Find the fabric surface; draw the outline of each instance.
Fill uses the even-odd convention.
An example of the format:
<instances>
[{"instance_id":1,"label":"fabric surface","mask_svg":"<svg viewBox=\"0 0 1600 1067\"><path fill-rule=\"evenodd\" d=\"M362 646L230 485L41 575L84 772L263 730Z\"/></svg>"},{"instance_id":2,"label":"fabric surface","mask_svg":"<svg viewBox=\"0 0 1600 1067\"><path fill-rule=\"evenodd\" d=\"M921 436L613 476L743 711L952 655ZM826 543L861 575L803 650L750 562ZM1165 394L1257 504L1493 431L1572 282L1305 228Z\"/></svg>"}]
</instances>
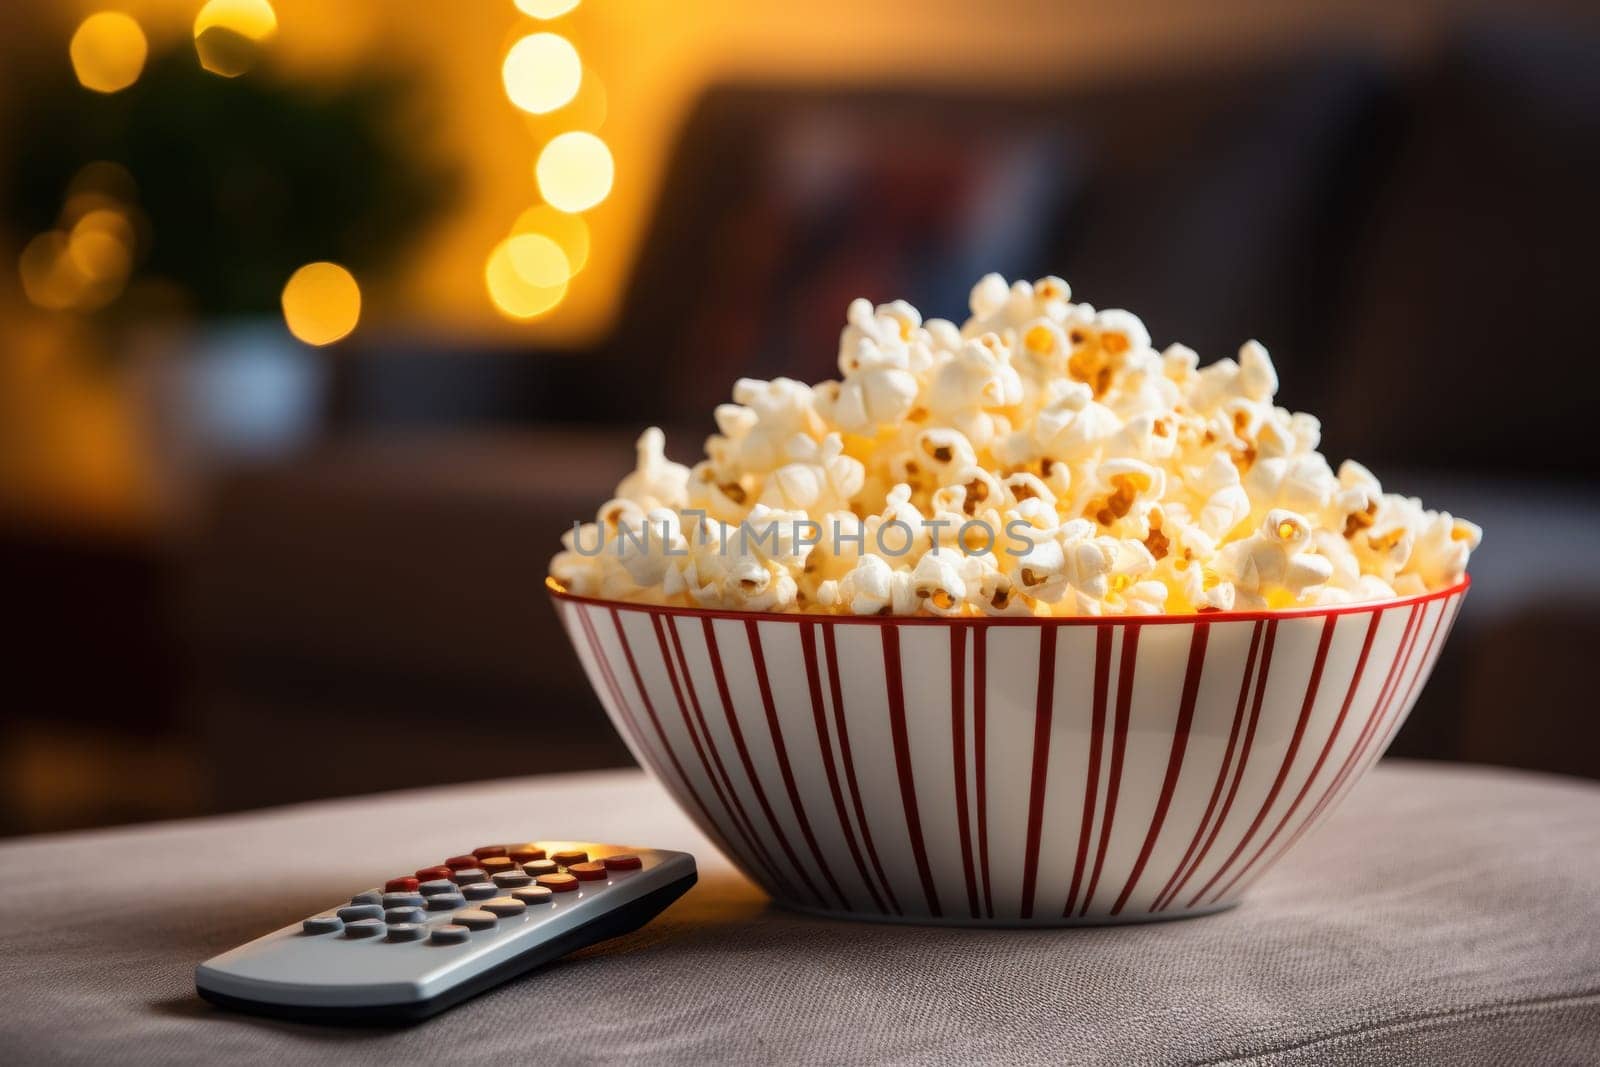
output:
<instances>
[{"instance_id":1,"label":"fabric surface","mask_svg":"<svg viewBox=\"0 0 1600 1067\"><path fill-rule=\"evenodd\" d=\"M178 823L18 840L0 845L0 1058L7 1062L228 1063L682 1062L1351 1063L1600 1063L1600 786L1491 769L1385 762L1235 910L1207 918L1129 927L1032 931L877 925L815 919L779 910L731 868L643 773L615 772L549 777L378 796ZM199 961L391 876L483 842L543 835L691 850L700 861L701 885L642 931L577 954L409 1029L347 1029L265 1020L216 1010L195 997L191 973Z\"/></svg>"}]
</instances>

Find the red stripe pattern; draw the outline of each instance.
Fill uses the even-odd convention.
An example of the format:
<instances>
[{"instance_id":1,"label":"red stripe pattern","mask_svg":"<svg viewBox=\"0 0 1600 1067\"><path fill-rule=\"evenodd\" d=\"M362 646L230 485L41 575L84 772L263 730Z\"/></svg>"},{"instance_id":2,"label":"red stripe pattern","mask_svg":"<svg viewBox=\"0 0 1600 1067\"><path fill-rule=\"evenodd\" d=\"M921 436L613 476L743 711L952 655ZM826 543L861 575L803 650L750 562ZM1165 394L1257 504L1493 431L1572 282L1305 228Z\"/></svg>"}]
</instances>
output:
<instances>
[{"instance_id":1,"label":"red stripe pattern","mask_svg":"<svg viewBox=\"0 0 1600 1067\"><path fill-rule=\"evenodd\" d=\"M929 620L722 616L557 596L558 612L601 701L638 760L673 794L716 846L784 905L826 913L960 922L1051 925L1202 913L1231 905L1332 812L1394 739L1433 668L1467 591L1464 585L1412 600L1282 615L1087 620L957 620L934 642L912 638Z\"/></svg>"}]
</instances>

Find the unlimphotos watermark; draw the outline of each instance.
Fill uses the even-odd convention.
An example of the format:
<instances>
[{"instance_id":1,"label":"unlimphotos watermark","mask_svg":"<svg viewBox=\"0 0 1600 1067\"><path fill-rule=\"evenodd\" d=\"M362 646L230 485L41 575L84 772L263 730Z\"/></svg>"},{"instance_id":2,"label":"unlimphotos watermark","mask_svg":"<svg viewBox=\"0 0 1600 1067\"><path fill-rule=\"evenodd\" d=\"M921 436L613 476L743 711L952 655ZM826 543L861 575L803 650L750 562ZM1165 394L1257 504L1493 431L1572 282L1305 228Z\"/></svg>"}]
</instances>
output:
<instances>
[{"instance_id":1,"label":"unlimphotos watermark","mask_svg":"<svg viewBox=\"0 0 1600 1067\"><path fill-rule=\"evenodd\" d=\"M886 559L911 555L925 532L930 539L929 551L937 553L944 542L943 531L954 530L953 544L966 556L1001 554L1020 557L1034 549L1037 529L1021 518L1012 518L1000 531L983 519L956 520L935 518L921 520L920 530L902 519L892 518L875 525L869 533L865 524L845 524L833 519L825 525L811 519L779 520L756 524L744 519L737 526L708 522L704 510L687 509L679 513L692 526L694 543L702 548L714 544L719 555L758 555L803 554L826 543L832 555L842 555L847 545L862 553L870 550ZM573 522L572 550L583 557L597 557L607 552L684 557L692 553L668 519L619 524L609 539L597 525ZM586 545L584 534L586 525L593 532ZM713 525L717 531L713 537L707 530Z\"/></svg>"}]
</instances>

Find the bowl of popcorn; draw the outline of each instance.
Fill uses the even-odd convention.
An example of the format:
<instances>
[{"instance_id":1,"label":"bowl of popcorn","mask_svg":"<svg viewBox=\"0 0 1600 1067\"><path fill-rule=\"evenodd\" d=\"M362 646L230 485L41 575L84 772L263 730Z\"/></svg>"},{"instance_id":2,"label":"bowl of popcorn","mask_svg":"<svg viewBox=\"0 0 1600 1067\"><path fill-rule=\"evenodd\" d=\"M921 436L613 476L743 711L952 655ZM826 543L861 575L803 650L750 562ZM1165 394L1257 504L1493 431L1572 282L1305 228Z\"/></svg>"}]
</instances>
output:
<instances>
[{"instance_id":1,"label":"bowl of popcorn","mask_svg":"<svg viewBox=\"0 0 1600 1067\"><path fill-rule=\"evenodd\" d=\"M1319 452L1319 420L1274 405L1278 375L1259 343L1206 365L1182 344L1158 350L1136 316L1075 301L1060 278L1010 284L992 274L974 287L968 321L924 320L910 304L853 302L841 335L837 382L738 381L694 467L668 460L660 430L642 434L635 468L589 522L575 523L550 567L549 589L587 675L631 750L719 848L783 905L842 917L987 925L1111 923L1199 915L1231 906L1340 801L1386 749L1427 680L1468 588L1467 562L1482 533L1475 525L1385 491L1371 471L1349 460L1334 469Z\"/></svg>"}]
</instances>

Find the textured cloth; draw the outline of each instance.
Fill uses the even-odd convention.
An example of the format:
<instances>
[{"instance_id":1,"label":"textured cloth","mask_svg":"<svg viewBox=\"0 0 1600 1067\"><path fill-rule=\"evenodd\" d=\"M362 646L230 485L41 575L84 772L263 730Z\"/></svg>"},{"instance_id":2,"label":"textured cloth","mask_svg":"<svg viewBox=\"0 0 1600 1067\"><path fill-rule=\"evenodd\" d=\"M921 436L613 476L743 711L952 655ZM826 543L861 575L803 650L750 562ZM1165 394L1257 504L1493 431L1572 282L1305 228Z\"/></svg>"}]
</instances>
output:
<instances>
[{"instance_id":1,"label":"textured cloth","mask_svg":"<svg viewBox=\"0 0 1600 1067\"><path fill-rule=\"evenodd\" d=\"M938 928L826 921L778 910L724 861L653 783L637 771L573 775L385 795L210 819L20 840L0 845L0 1058L7 1062L228 1063L682 1062L1357 1063L1600 1063L1600 786L1483 768L1386 762L1236 910L1212 917L1130 927L1035 931ZM486 841L546 836L688 849L700 860L701 885L646 928L514 981L418 1026L402 1029L345 1029L258 1019L216 1010L195 997L191 972L200 960L394 875Z\"/></svg>"}]
</instances>

